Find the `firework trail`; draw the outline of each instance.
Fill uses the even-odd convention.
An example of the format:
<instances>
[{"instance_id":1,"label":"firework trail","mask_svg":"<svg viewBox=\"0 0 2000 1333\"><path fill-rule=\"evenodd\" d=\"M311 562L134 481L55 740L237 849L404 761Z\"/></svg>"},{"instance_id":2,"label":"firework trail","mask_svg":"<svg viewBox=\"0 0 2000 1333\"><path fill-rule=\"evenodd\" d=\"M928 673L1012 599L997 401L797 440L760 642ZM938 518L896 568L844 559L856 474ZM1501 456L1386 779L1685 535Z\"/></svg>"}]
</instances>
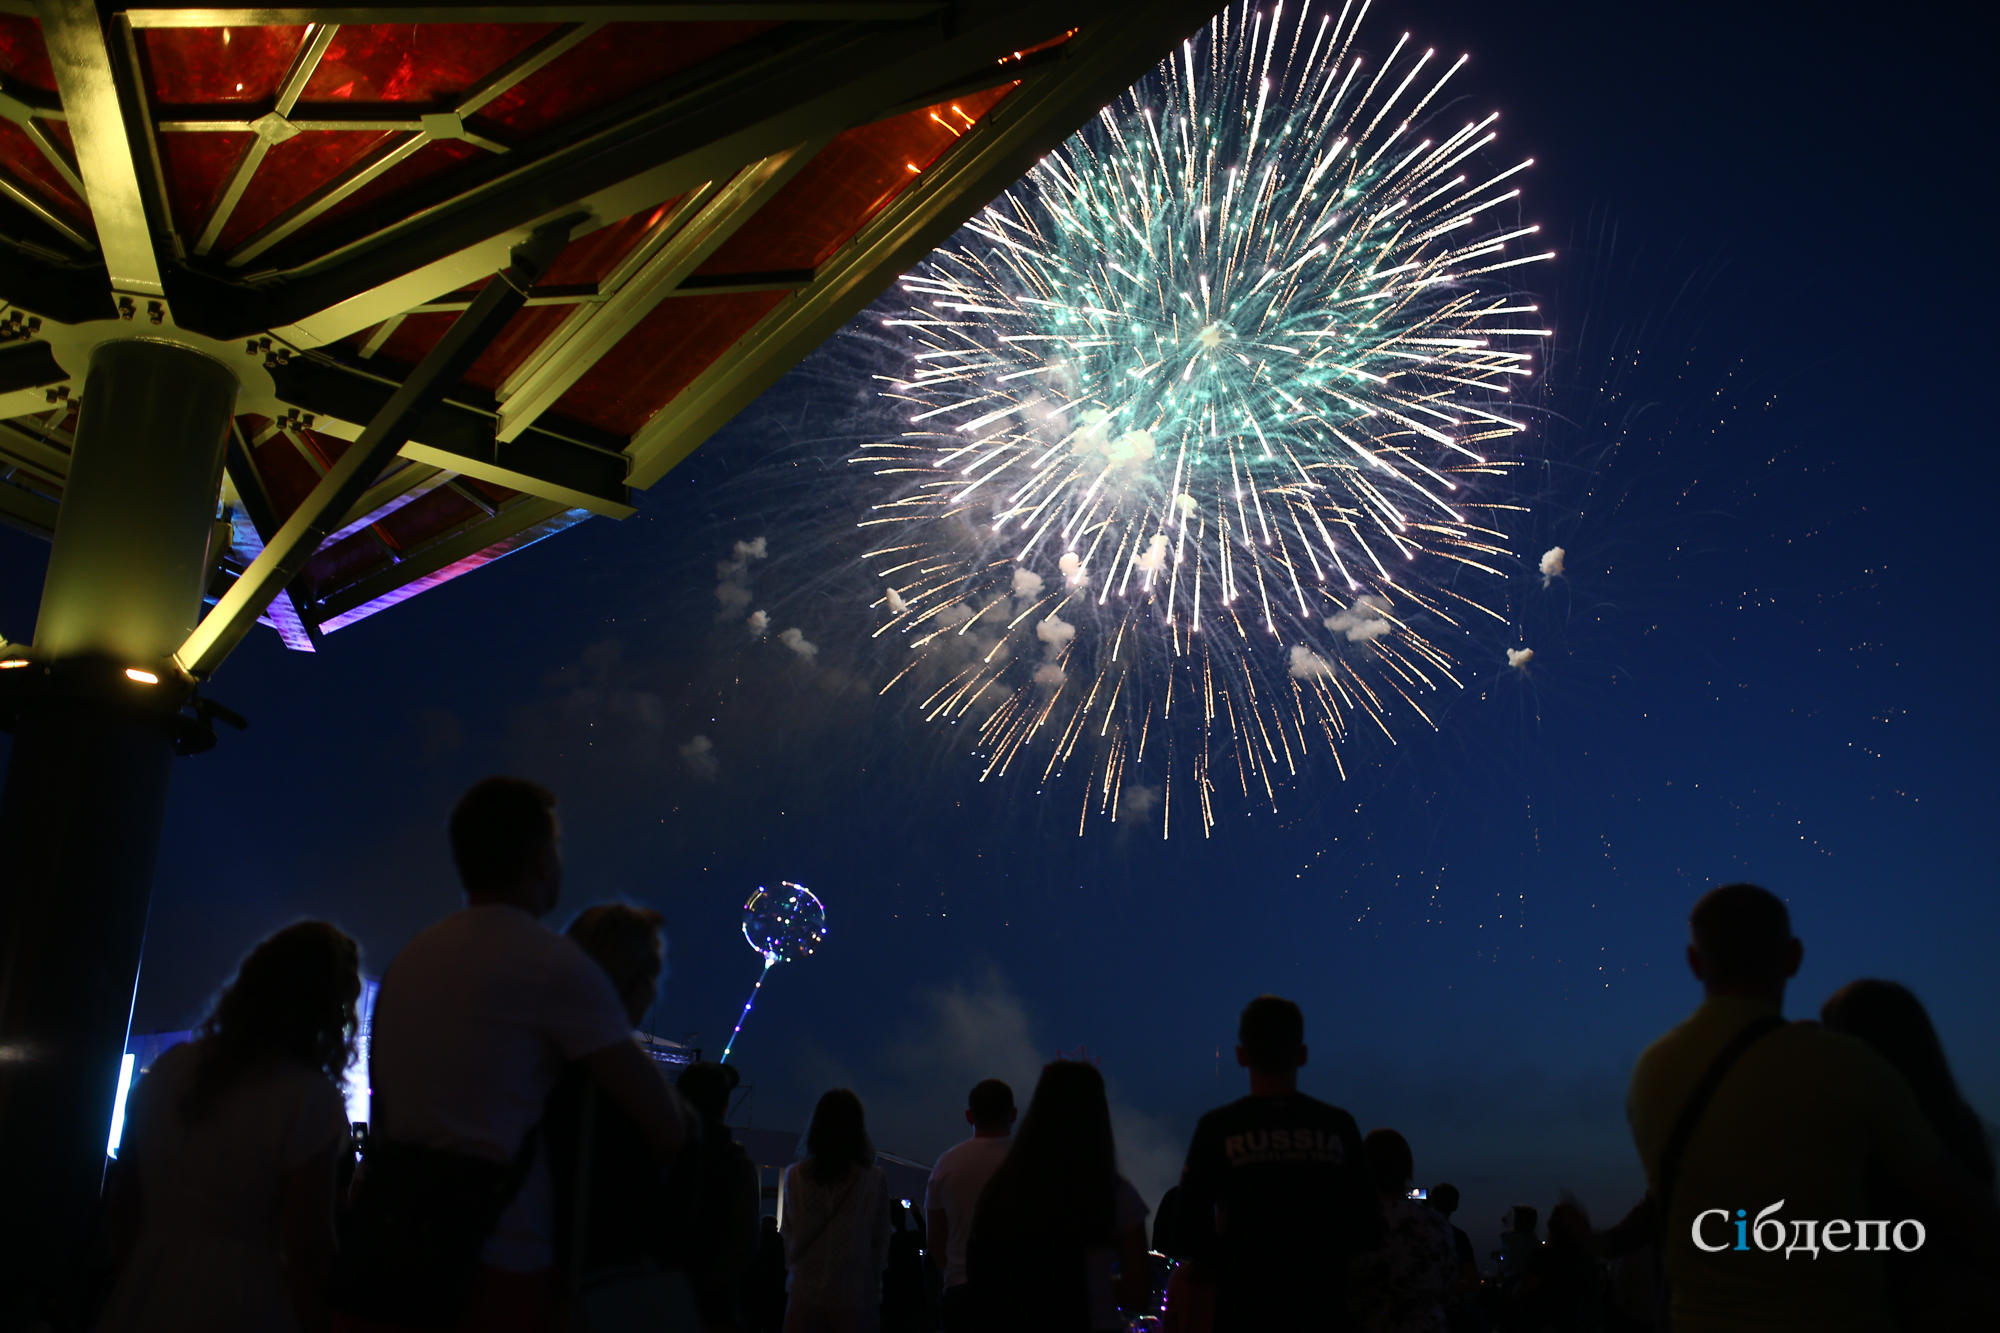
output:
<instances>
[{"instance_id":1,"label":"firework trail","mask_svg":"<svg viewBox=\"0 0 2000 1333\"><path fill-rule=\"evenodd\" d=\"M1271 797L1324 747L1337 765L1357 728L1392 733L1404 713L1432 722L1424 696L1459 685L1449 641L1463 638L1501 572L1507 463L1494 444L1524 429L1506 395L1534 372L1537 307L1510 294L1510 270L1551 256L1509 254L1537 229L1503 224L1525 162L1496 174L1480 166L1496 115L1443 128L1433 107L1464 58L1442 70L1403 38L1376 68L1352 48L1366 3L1332 16L1232 7L902 282L913 308L885 322L911 339L912 368L887 389L909 431L856 454L884 491L866 521L886 634L903 637L912 656L889 684L917 691L924 717L972 725L986 777L1025 768L1045 783L1078 768L1088 775L1083 811L1116 814L1126 787L1163 788L1162 832L1190 796L1205 830L1224 784Z\"/></svg>"}]
</instances>

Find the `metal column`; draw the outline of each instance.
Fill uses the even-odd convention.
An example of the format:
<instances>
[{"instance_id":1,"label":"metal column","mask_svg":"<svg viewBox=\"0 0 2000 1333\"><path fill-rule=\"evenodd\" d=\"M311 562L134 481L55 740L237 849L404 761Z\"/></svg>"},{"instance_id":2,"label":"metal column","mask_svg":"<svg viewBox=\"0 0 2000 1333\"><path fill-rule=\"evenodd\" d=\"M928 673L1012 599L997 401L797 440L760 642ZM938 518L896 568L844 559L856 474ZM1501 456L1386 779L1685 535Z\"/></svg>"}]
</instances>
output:
<instances>
[{"instance_id":1,"label":"metal column","mask_svg":"<svg viewBox=\"0 0 2000 1333\"><path fill-rule=\"evenodd\" d=\"M70 1280L96 1207L116 1081L127 1032L175 744L172 724L190 688L170 657L198 621L228 426L238 386L232 372L206 355L167 342L133 338L103 344L93 354L36 630L33 668L50 682L20 706L0 813L0 1213L0 1328L15 1327Z\"/></svg>"}]
</instances>

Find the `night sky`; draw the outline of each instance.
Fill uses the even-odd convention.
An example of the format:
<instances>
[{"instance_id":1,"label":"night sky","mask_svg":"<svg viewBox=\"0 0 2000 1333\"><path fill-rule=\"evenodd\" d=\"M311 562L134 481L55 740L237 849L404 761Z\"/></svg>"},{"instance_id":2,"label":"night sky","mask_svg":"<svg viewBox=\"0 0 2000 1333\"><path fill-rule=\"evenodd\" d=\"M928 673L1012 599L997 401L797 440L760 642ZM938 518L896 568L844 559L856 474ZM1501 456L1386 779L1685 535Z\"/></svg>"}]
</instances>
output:
<instances>
[{"instance_id":1,"label":"night sky","mask_svg":"<svg viewBox=\"0 0 2000 1333\"><path fill-rule=\"evenodd\" d=\"M1993 443L1984 342L1995 267L1976 147L1971 9L1859 23L1826 6L1434 4L1378 5L1363 34L1379 52L1401 31L1474 62L1455 84L1477 110L1500 107L1504 162L1535 156L1523 211L1560 253L1530 277L1557 334L1520 483L1537 512L1521 547L1566 546L1569 575L1545 591L1525 578L1509 607L1532 664L1474 663L1435 732L1410 727L1282 795L1279 811L1225 792L1219 825L1098 824L1076 837L1077 798L1014 780L982 784L964 753L885 698L855 646L872 622L823 570L847 554L855 504L836 460L868 408L852 337L800 369L641 500L637 518L593 521L291 655L258 630L208 688L253 724L177 768L133 1030L187 1027L254 940L301 915L340 922L378 973L410 934L458 903L441 827L458 790L494 770L538 778L561 795L570 886L559 914L610 896L656 905L669 921L672 972L650 1025L718 1052L759 967L736 917L757 884L801 880L827 901L832 932L820 956L774 970L738 1049L757 1126L800 1128L819 1091L844 1083L862 1094L880 1147L924 1161L961 1134L964 1090L999 1073L1025 1097L1039 1062L1085 1046L1113 1088L1125 1171L1156 1202L1199 1112L1244 1090L1228 1049L1241 1003L1267 989L1304 1005L1312 1054L1303 1087L1411 1140L1421 1183L1455 1180L1483 1256L1504 1207L1576 1190L1603 1225L1644 1188L1621 1114L1626 1075L1642 1046L1698 1002L1681 957L1686 910L1706 885L1748 877L1786 897L1807 953L1789 1008L1798 1017L1856 976L1900 978L1927 1002L1974 1106L2000 1115L2000 914L1995 888L1992 536L1974 454ZM759 602L823 648L813 664L716 619L714 562L759 535L773 554L750 572ZM47 547L0 530L0 634L29 637Z\"/></svg>"}]
</instances>

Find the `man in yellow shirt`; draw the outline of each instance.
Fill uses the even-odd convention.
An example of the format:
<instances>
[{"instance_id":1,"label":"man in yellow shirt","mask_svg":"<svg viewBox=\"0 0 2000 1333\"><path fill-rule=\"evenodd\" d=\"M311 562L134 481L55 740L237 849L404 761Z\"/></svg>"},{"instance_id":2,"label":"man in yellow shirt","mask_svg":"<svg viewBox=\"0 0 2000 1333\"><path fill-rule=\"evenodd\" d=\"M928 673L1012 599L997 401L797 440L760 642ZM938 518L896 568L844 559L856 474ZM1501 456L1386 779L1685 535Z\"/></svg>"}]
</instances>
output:
<instances>
[{"instance_id":1,"label":"man in yellow shirt","mask_svg":"<svg viewBox=\"0 0 2000 1333\"><path fill-rule=\"evenodd\" d=\"M1752 1024L1780 1016L1787 982L1798 970L1803 953L1782 900L1755 885L1735 884L1710 891L1691 913L1687 958L1707 997L1693 1015L1649 1046L1635 1066L1627 1098L1627 1116L1657 1202L1668 1186L1663 1240L1674 1333L1888 1333L1892 1328L1882 1253L1922 1244L1925 1225L1953 1227L2000 1263L2000 1228L1990 1204L1950 1162L1901 1075L1864 1043L1808 1023L1767 1023L1768 1031L1739 1049L1686 1138L1673 1181L1662 1182L1662 1161L1685 1110L1730 1044ZM1922 1222L1884 1216L1870 1201L1870 1178L1894 1182L1924 1204Z\"/></svg>"}]
</instances>

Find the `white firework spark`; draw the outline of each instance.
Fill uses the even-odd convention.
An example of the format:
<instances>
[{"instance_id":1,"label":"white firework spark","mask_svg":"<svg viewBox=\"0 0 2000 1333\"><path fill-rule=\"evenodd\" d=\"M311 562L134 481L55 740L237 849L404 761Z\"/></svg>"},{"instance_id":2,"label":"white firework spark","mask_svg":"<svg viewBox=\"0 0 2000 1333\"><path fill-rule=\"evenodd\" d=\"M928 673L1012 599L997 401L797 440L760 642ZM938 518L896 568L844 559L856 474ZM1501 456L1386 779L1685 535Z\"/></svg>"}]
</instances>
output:
<instances>
[{"instance_id":1,"label":"white firework spark","mask_svg":"<svg viewBox=\"0 0 2000 1333\"><path fill-rule=\"evenodd\" d=\"M1524 163L1496 172L1480 168L1496 114L1431 134L1438 98L1465 58L1440 71L1404 37L1375 69L1351 48L1367 4L1332 17L1233 6L903 282L914 308L887 323L912 339L913 369L886 392L905 409L909 432L855 455L891 491L866 522L894 536L869 553L886 583L883 632L905 636L916 658L890 682L926 681L925 716L974 722L987 775L1007 772L1032 752L1045 783L1075 764L1090 774L1083 808L1116 815L1120 792L1145 777L1163 790L1163 831L1170 832L1176 797L1191 790L1206 830L1224 772L1272 797L1324 745L1337 765L1357 721L1390 737L1401 712L1431 721L1421 696L1458 684L1446 640L1482 611L1481 588L1509 553L1498 521L1508 463L1495 445L1525 428L1508 406L1509 387L1534 373L1537 307L1511 294L1511 270L1552 256L1511 252L1537 228L1504 225Z\"/></svg>"}]
</instances>

